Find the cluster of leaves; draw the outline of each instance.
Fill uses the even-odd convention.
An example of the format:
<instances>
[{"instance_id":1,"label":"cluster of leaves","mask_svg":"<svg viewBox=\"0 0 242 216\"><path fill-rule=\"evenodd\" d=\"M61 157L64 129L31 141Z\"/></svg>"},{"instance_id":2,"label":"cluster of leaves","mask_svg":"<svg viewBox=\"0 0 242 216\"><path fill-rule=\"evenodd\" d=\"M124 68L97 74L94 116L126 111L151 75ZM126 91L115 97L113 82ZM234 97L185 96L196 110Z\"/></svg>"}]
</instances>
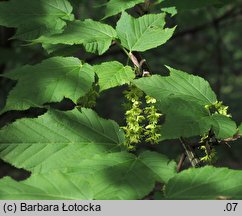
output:
<instances>
[{"instance_id":1,"label":"cluster of leaves","mask_svg":"<svg viewBox=\"0 0 242 216\"><path fill-rule=\"evenodd\" d=\"M131 66L116 61L104 62L98 65L91 65L73 57L54 56L44 60L39 64L20 67L2 75L18 82L10 92L5 106L1 113L11 110L25 110L31 107L45 107L48 111L37 118L21 119L0 129L0 158L5 161L17 167L31 171L31 177L19 183L8 177L0 179L0 199L141 199L153 189L155 182L160 182L165 185L164 194L165 199L214 199L219 196L237 199L242 197L241 183L242 173L238 171L208 166L201 168L192 168L176 174L176 162L169 159L164 155L156 152L144 150L136 154L129 153L123 147L127 140L127 131L131 133L128 137L132 137L131 143L139 142L139 137L134 137L139 133L141 121L139 103L140 94L136 99L137 94L128 96L132 103L132 110L126 114L129 123L137 124L134 129L132 125L126 125L129 129L124 132L116 122L99 117L93 109L83 108L93 106L96 95L93 91L93 87L98 83L99 89L98 94L102 94L105 90L126 84L133 86L137 91L145 93L148 106L144 109L149 122L146 129L147 141L151 142L200 136L212 130L218 140L228 139L238 133L242 133L242 126L238 127L228 114L223 112L228 109L218 102L215 94L207 81L200 77L191 75L168 67L171 76L154 75L136 79L135 69ZM144 1L133 0L125 1L110 0L106 5L106 14L104 19L122 12L115 28L110 25L89 19L83 20L75 20L72 11L71 0L29 1L12 0L0 3L0 25L17 28L17 34L13 37L34 44L39 43L50 53L66 46L78 45L84 47L87 52L100 55L108 51L111 44L117 44L129 56L133 51L143 52L161 45L171 38L175 28L165 28L165 12L154 14L146 14L136 19L124 11ZM54 102L59 102L64 98L68 98L78 105L82 106L69 111L59 111L49 108L47 104ZM140 6L145 9L152 5L157 7L169 1L160 1L149 4L145 3ZM178 12L181 4L175 0L166 7L162 7L163 11L170 11L169 7L177 6ZM165 122L157 128L159 113L165 114ZM225 3L223 1L216 0L208 2L215 4ZM91 104L84 104L88 100L91 96ZM216 112L211 112L212 105L216 108ZM99 80L95 84L95 75Z\"/></svg>"}]
</instances>

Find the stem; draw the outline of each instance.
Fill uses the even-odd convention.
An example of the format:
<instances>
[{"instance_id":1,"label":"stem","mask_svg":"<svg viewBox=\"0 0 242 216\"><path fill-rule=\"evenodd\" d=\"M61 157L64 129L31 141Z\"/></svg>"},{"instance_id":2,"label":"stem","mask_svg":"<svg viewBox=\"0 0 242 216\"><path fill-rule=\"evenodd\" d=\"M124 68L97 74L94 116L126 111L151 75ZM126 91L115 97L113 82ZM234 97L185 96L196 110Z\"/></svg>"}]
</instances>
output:
<instances>
[{"instance_id":1,"label":"stem","mask_svg":"<svg viewBox=\"0 0 242 216\"><path fill-rule=\"evenodd\" d=\"M178 174L181 170L181 169L186 157L186 154L184 153L183 152L180 158L179 162L177 166L177 172Z\"/></svg>"},{"instance_id":2,"label":"stem","mask_svg":"<svg viewBox=\"0 0 242 216\"><path fill-rule=\"evenodd\" d=\"M185 139L181 137L180 140L185 151L186 155L188 158L193 168L194 167L200 167L200 162L198 158L196 157L194 152L190 145L187 143L186 143Z\"/></svg>"},{"instance_id":3,"label":"stem","mask_svg":"<svg viewBox=\"0 0 242 216\"><path fill-rule=\"evenodd\" d=\"M127 58L126 65L128 65L130 60L130 58Z\"/></svg>"},{"instance_id":4,"label":"stem","mask_svg":"<svg viewBox=\"0 0 242 216\"><path fill-rule=\"evenodd\" d=\"M115 41L115 44L121 48L121 51L122 49L127 56L128 56L129 60L131 60L134 65L136 74L138 76L142 76L144 70L149 70L147 71L151 74L149 65L148 64L145 59L144 60L139 52L128 52L128 50L127 50L117 41ZM129 61L127 59L127 65Z\"/></svg>"},{"instance_id":5,"label":"stem","mask_svg":"<svg viewBox=\"0 0 242 216\"><path fill-rule=\"evenodd\" d=\"M115 44L119 46L130 59L130 55L128 51L116 40L115 39Z\"/></svg>"},{"instance_id":6,"label":"stem","mask_svg":"<svg viewBox=\"0 0 242 216\"><path fill-rule=\"evenodd\" d=\"M120 45L122 49L129 58L131 59L130 55L126 49Z\"/></svg>"}]
</instances>

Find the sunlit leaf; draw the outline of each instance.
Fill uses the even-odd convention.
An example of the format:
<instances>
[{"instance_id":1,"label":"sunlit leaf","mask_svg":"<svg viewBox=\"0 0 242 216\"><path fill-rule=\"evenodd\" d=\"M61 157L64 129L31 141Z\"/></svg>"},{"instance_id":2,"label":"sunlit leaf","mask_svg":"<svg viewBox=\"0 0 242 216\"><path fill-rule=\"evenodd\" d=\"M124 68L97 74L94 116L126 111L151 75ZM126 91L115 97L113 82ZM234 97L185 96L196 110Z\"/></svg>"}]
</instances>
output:
<instances>
[{"instance_id":1,"label":"sunlit leaf","mask_svg":"<svg viewBox=\"0 0 242 216\"><path fill-rule=\"evenodd\" d=\"M97 74L99 79L100 92L101 91L114 87L130 83L130 81L134 79L135 78L135 74L131 67L129 66L124 66L120 63L116 61L112 61L114 62L105 62L99 65L94 66L94 70Z\"/></svg>"},{"instance_id":2,"label":"sunlit leaf","mask_svg":"<svg viewBox=\"0 0 242 216\"><path fill-rule=\"evenodd\" d=\"M88 52L102 54L107 51L111 44L112 40L116 38L116 33L114 29L109 25L105 24L89 19L83 21L79 21L69 22L67 26L62 33L44 37L44 36L34 41L39 42L44 44L44 47L50 44L55 45L60 44L64 44L69 45L78 44L83 45Z\"/></svg>"},{"instance_id":3,"label":"sunlit leaf","mask_svg":"<svg viewBox=\"0 0 242 216\"><path fill-rule=\"evenodd\" d=\"M10 91L6 105L3 111L12 110L24 110L29 108L32 106L41 106L46 103L53 102L57 102L61 101L64 97L68 98L76 102L79 98L87 93L91 88L94 81L94 75L93 68L88 64L83 64L79 59L72 57L54 57L46 60L36 65L28 65L18 68L11 72L4 74L5 77L18 81L15 87Z\"/></svg>"},{"instance_id":4,"label":"sunlit leaf","mask_svg":"<svg viewBox=\"0 0 242 216\"><path fill-rule=\"evenodd\" d=\"M170 28L164 28L165 22L165 13L159 14L148 14L136 19L129 15L125 12L123 12L121 17L117 24L116 30L122 46L126 48L131 51L145 51L154 48L163 44L169 39L170 39L174 31L174 28L168 29Z\"/></svg>"},{"instance_id":5,"label":"sunlit leaf","mask_svg":"<svg viewBox=\"0 0 242 216\"><path fill-rule=\"evenodd\" d=\"M203 105L211 104L215 103L217 99L215 94L212 90L208 82L202 78L197 76L191 75L187 73L177 70L169 68L170 72L170 76L165 77L165 76L154 75L150 77L146 77L133 81L135 85L145 92L147 94L161 101L171 96L180 97L185 100L189 100L197 102Z\"/></svg>"}]
</instances>

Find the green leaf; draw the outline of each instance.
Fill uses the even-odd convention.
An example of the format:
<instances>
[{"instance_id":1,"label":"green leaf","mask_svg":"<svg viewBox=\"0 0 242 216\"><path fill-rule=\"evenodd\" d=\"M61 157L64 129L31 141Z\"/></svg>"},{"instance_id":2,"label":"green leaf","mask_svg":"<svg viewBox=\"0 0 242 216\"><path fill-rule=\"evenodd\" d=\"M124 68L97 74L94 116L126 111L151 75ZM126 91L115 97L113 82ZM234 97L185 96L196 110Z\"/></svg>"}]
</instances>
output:
<instances>
[{"instance_id":1,"label":"green leaf","mask_svg":"<svg viewBox=\"0 0 242 216\"><path fill-rule=\"evenodd\" d=\"M19 183L7 178L0 180L0 199L140 199L149 193L154 187L155 181L166 182L175 175L176 162L169 160L166 156L153 152L144 152L137 157L132 154L124 152L115 152L124 141L124 137L123 133L115 122L108 120L101 119L91 109L82 109L81 113L77 110L65 112L55 111L49 111L44 115L35 119L21 119L6 127L0 131L0 157L4 160L20 168L24 168L29 170L34 174L28 179Z\"/></svg>"},{"instance_id":2,"label":"green leaf","mask_svg":"<svg viewBox=\"0 0 242 216\"><path fill-rule=\"evenodd\" d=\"M176 166L175 162L169 162L166 157L156 153L150 152L144 152L141 156L137 158L133 155L123 154L122 163L117 156L112 158L117 162L108 162L108 167L97 173L96 171L93 175L93 178L100 188L95 190L97 193L95 199L141 199L151 191L154 187L155 181L163 182L167 180L176 174L175 170ZM107 188L107 180L108 177L112 180ZM110 164L115 164L111 167ZM103 159L99 162L103 161ZM93 186L95 187L95 183Z\"/></svg>"},{"instance_id":3,"label":"green leaf","mask_svg":"<svg viewBox=\"0 0 242 216\"><path fill-rule=\"evenodd\" d=\"M46 60L39 64L31 66L29 65L19 68L9 73L4 74L4 76L14 80L18 80L17 85L10 92L8 96L7 103L4 111L11 110L24 110L29 108L32 106L41 106L46 103L53 102L57 102L61 101L64 97L69 98L75 102L79 99L78 98L86 94L91 88L94 81L94 74L93 70L91 66L87 64L82 64L80 60L76 58L72 57L54 57Z\"/></svg>"},{"instance_id":4,"label":"green leaf","mask_svg":"<svg viewBox=\"0 0 242 216\"><path fill-rule=\"evenodd\" d=\"M163 44L171 37L175 29L175 28L170 29L166 28L164 30L165 20L165 14L148 14L136 19L132 17L125 12L123 12L121 17L117 24L116 30L122 46L126 48L131 51L145 51L154 48Z\"/></svg>"},{"instance_id":5,"label":"green leaf","mask_svg":"<svg viewBox=\"0 0 242 216\"><path fill-rule=\"evenodd\" d=\"M218 139L223 139L231 137L236 133L236 123L229 118L225 116L217 114L212 115L205 109L205 105L213 104L217 101L215 93L212 90L208 82L200 77L188 74L184 72L170 68L170 76L166 77L164 76L154 75L150 77L144 77L133 81L133 83L147 94L157 99L158 103L158 108L165 116L165 121L161 129L161 140L174 139L181 137L190 137L198 135L202 135L210 129L214 130L215 134Z\"/></svg>"},{"instance_id":6,"label":"green leaf","mask_svg":"<svg viewBox=\"0 0 242 216\"><path fill-rule=\"evenodd\" d=\"M66 173L58 171L52 171L51 173L45 174L32 174L31 178L20 182L15 181L9 177L6 177L0 180L0 200L60 200L89 200L93 198L93 195L90 186L84 179L80 178L76 178L75 176L66 174Z\"/></svg>"},{"instance_id":7,"label":"green leaf","mask_svg":"<svg viewBox=\"0 0 242 216\"><path fill-rule=\"evenodd\" d=\"M41 116L36 119L22 119L17 121L10 125L6 126L0 130L0 157L4 160L18 167L27 169L36 172L46 172L52 169L65 167L71 164L75 164L78 159L88 158L97 152L99 153L117 149L119 145L124 142L124 135L115 122L102 119L93 111L88 109L83 108L81 113L76 109L72 111L65 112L55 111L48 111L45 115Z\"/></svg>"},{"instance_id":8,"label":"green leaf","mask_svg":"<svg viewBox=\"0 0 242 216\"><path fill-rule=\"evenodd\" d=\"M153 152L146 151L137 157L131 154L125 153L112 153L104 156L102 155L97 155L89 160L84 161L78 166L70 171L75 173L79 176L83 173L88 180L90 178L89 182L92 182L91 186L96 195L95 194L95 199L141 199L153 189L155 181L166 182L176 174L176 164L174 161L170 161L166 156ZM90 169L92 172L90 176L87 175L88 172L90 175Z\"/></svg>"},{"instance_id":9,"label":"green leaf","mask_svg":"<svg viewBox=\"0 0 242 216\"><path fill-rule=\"evenodd\" d=\"M102 119L92 110L83 108L80 113L77 109L65 112L50 110L45 114L35 119L21 119L3 128L0 132L0 158L12 164L17 167L26 169L32 172L31 177L24 181L16 182L8 177L0 180L0 199L141 199L153 189L156 181L165 183L176 174L176 163L169 160L166 156L153 152L146 151L137 156L133 154L125 152L118 152L124 141L124 133L114 121Z\"/></svg>"},{"instance_id":10,"label":"green leaf","mask_svg":"<svg viewBox=\"0 0 242 216\"><path fill-rule=\"evenodd\" d=\"M207 132L211 129L213 130L215 134L217 139L223 139L232 137L237 131L237 127L235 122L228 117L218 114L210 115L207 109L199 104L192 101L188 101L171 96L168 99L161 102L158 102L157 106L161 113L165 114L165 122L161 126L161 140L176 139L182 137L191 137L205 134Z\"/></svg>"},{"instance_id":11,"label":"green leaf","mask_svg":"<svg viewBox=\"0 0 242 216\"><path fill-rule=\"evenodd\" d=\"M226 197L229 199L240 200L242 197L242 171L238 170L233 170L226 168L217 168L208 166L201 168L193 168L183 171L170 180L166 186L165 195L167 199L186 199L188 200L193 199L197 200L206 199L217 199L220 197Z\"/></svg>"},{"instance_id":12,"label":"green leaf","mask_svg":"<svg viewBox=\"0 0 242 216\"><path fill-rule=\"evenodd\" d=\"M101 91L118 86L128 83L135 78L135 74L131 67L129 66L124 66L120 63L116 61L112 61L114 62L105 62L99 65L95 65L94 68L94 70L98 76L99 80L100 91Z\"/></svg>"},{"instance_id":13,"label":"green leaf","mask_svg":"<svg viewBox=\"0 0 242 216\"><path fill-rule=\"evenodd\" d=\"M139 155L140 162L141 161L151 170L152 170L155 176L157 181L167 183L169 179L176 175L176 163L173 161L168 161L168 158L164 155L158 153L156 152L146 151Z\"/></svg>"},{"instance_id":14,"label":"green leaf","mask_svg":"<svg viewBox=\"0 0 242 216\"><path fill-rule=\"evenodd\" d=\"M223 139L229 138L236 134L237 130L237 126L235 122L231 119L226 116L224 116L219 114L215 114L211 116L211 120L212 128L216 136L216 138Z\"/></svg>"},{"instance_id":15,"label":"green leaf","mask_svg":"<svg viewBox=\"0 0 242 216\"><path fill-rule=\"evenodd\" d=\"M112 40L116 38L116 31L109 25L105 24L89 19L83 21L79 21L69 22L67 26L61 34L57 34L49 36L44 36L34 41L46 44L68 44L66 45L80 44L84 45L87 52L96 53L100 55L107 51L111 44Z\"/></svg>"},{"instance_id":16,"label":"green leaf","mask_svg":"<svg viewBox=\"0 0 242 216\"><path fill-rule=\"evenodd\" d=\"M170 72L170 76L166 77L164 76L154 75L150 77L146 77L138 79L133 81L134 84L148 95L153 97L160 101L164 100L172 96L183 98L185 100L193 101L198 103L202 105L206 105L215 103L217 101L215 93L212 90L208 82L202 78L197 76L191 75L184 72L169 68Z\"/></svg>"},{"instance_id":17,"label":"green leaf","mask_svg":"<svg viewBox=\"0 0 242 216\"><path fill-rule=\"evenodd\" d=\"M172 15L170 16L175 16L177 14L177 10L176 7L168 7L166 8L162 8L161 11L166 12L166 13Z\"/></svg>"},{"instance_id":18,"label":"green leaf","mask_svg":"<svg viewBox=\"0 0 242 216\"><path fill-rule=\"evenodd\" d=\"M42 44L43 47L48 54L51 54L51 56L62 56L66 57L68 56L72 56L79 52L80 52L80 46L78 45L70 46L72 45L58 44L49 44L46 43Z\"/></svg>"},{"instance_id":19,"label":"green leaf","mask_svg":"<svg viewBox=\"0 0 242 216\"><path fill-rule=\"evenodd\" d=\"M129 153L122 152L120 153L112 153L104 155L99 155L91 156L91 158L80 162L73 163L73 167L68 168L63 171L52 171L48 173L35 173L27 180L20 182L16 182L7 177L1 180L0 181L0 199L86 199L141 199L152 190L156 181L167 180L175 175L176 171L175 170L176 164L172 160L171 162L164 156L157 153L149 152L144 152L138 157Z\"/></svg>"},{"instance_id":20,"label":"green leaf","mask_svg":"<svg viewBox=\"0 0 242 216\"><path fill-rule=\"evenodd\" d=\"M109 17L117 14L128 9L133 7L137 4L142 3L145 1L143 0L111 0L106 3L105 16L103 19L105 19Z\"/></svg>"},{"instance_id":21,"label":"green leaf","mask_svg":"<svg viewBox=\"0 0 242 216\"><path fill-rule=\"evenodd\" d=\"M50 34L60 32L65 25L65 20L73 20L74 18L73 14L71 14L72 10L72 6L70 4L67 0L48 0L48 2L45 0L32 1L26 0L12 0L0 3L0 25L10 27L14 27L18 28L15 38L19 38L25 40L31 40L45 34Z\"/></svg>"},{"instance_id":22,"label":"green leaf","mask_svg":"<svg viewBox=\"0 0 242 216\"><path fill-rule=\"evenodd\" d=\"M198 104L191 101L186 101L180 98L175 98L171 96L168 100L163 101L157 104L158 108L161 112L161 113L165 114L165 122L161 126L161 140L176 139L182 137L191 137L199 135L203 135L205 133L211 128L211 124L209 124L210 117L208 111L202 106Z\"/></svg>"}]
</instances>

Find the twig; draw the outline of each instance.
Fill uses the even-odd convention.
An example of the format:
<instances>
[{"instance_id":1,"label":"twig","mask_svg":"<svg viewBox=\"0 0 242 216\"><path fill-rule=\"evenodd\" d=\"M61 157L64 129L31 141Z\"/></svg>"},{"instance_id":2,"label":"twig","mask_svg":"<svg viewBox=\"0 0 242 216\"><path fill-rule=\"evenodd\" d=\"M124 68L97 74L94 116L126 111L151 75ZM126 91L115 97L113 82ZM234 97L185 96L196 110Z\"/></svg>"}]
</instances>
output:
<instances>
[{"instance_id":1,"label":"twig","mask_svg":"<svg viewBox=\"0 0 242 216\"><path fill-rule=\"evenodd\" d=\"M186 157L186 154L184 153L183 152L180 158L179 162L177 166L177 172L178 174L181 170L181 169Z\"/></svg>"},{"instance_id":2,"label":"twig","mask_svg":"<svg viewBox=\"0 0 242 216\"><path fill-rule=\"evenodd\" d=\"M183 147L185 151L186 155L188 158L188 159L193 167L200 167L200 162L199 160L195 155L194 151L188 143L185 142L187 141L183 140L185 139L181 137L180 140Z\"/></svg>"}]
</instances>

